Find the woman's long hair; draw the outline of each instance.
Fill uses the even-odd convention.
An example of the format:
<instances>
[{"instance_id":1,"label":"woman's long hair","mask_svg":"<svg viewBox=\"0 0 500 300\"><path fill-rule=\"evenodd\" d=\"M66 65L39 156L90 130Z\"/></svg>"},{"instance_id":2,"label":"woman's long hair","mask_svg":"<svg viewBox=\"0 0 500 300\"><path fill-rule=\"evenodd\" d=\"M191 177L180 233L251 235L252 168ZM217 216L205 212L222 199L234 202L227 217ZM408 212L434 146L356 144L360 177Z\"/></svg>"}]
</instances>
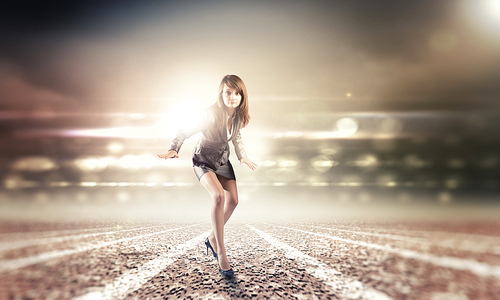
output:
<instances>
[{"instance_id":1,"label":"woman's long hair","mask_svg":"<svg viewBox=\"0 0 500 300\"><path fill-rule=\"evenodd\" d=\"M241 100L240 104L235 111L239 114L239 118L241 123L241 128L243 128L248 124L250 119L248 101L248 96L245 84L244 83L241 78L236 75L225 75L222 80L219 87L217 102L212 106L216 106L218 111L217 115L218 123L222 125L225 111L225 105L223 99L223 92L224 84L231 88L236 89L241 96Z\"/></svg>"}]
</instances>

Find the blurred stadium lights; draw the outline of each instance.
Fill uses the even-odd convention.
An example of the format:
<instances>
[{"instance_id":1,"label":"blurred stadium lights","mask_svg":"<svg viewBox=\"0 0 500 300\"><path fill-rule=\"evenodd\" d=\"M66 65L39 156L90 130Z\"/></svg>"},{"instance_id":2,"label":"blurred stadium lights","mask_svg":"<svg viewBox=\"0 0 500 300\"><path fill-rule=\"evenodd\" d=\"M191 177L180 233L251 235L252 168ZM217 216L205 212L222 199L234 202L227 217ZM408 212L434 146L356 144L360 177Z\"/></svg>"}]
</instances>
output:
<instances>
[{"instance_id":1,"label":"blurred stadium lights","mask_svg":"<svg viewBox=\"0 0 500 300\"><path fill-rule=\"evenodd\" d=\"M380 186L384 186L393 187L397 185L396 176L395 174L391 173L381 173L383 174L378 174L376 177L376 181Z\"/></svg>"},{"instance_id":2,"label":"blurred stadium lights","mask_svg":"<svg viewBox=\"0 0 500 300\"><path fill-rule=\"evenodd\" d=\"M298 164L299 163L295 160L290 160L285 158L281 158L278 163L278 166L281 168L293 168L297 166Z\"/></svg>"},{"instance_id":3,"label":"blurred stadium lights","mask_svg":"<svg viewBox=\"0 0 500 300\"><path fill-rule=\"evenodd\" d=\"M451 193L447 192L448 191L443 191L438 194L438 201L443 204L448 204L452 201L452 197Z\"/></svg>"},{"instance_id":4,"label":"blurred stadium lights","mask_svg":"<svg viewBox=\"0 0 500 300\"><path fill-rule=\"evenodd\" d=\"M340 164L337 162L332 160L329 156L323 155L319 155L314 157L311 159L311 164L314 168L317 171L322 173L327 172L334 166L338 166Z\"/></svg>"},{"instance_id":5,"label":"blurred stadium lights","mask_svg":"<svg viewBox=\"0 0 500 300\"><path fill-rule=\"evenodd\" d=\"M12 190L26 188L32 188L37 187L41 184L39 182L31 181L26 180L19 175L11 174L12 175L7 175L4 180L4 187L8 190Z\"/></svg>"},{"instance_id":6,"label":"blurred stadium lights","mask_svg":"<svg viewBox=\"0 0 500 300\"><path fill-rule=\"evenodd\" d=\"M346 118L341 118L336 121L336 127L338 131L339 136L344 137L348 137L354 135L358 130L358 124L359 124L357 120L353 118L345 117Z\"/></svg>"},{"instance_id":7,"label":"blurred stadium lights","mask_svg":"<svg viewBox=\"0 0 500 300\"><path fill-rule=\"evenodd\" d=\"M423 168L423 167L431 165L432 163L429 161L424 160L417 155L415 154L408 154L403 158L403 162L404 166L409 167L407 168L412 168L416 169Z\"/></svg>"},{"instance_id":8,"label":"blurred stadium lights","mask_svg":"<svg viewBox=\"0 0 500 300\"><path fill-rule=\"evenodd\" d=\"M379 161L377 157L375 155L371 154L365 154L358 157L357 160L352 161L348 161L347 160L346 165L350 166L367 167L376 167L379 165Z\"/></svg>"},{"instance_id":9,"label":"blurred stadium lights","mask_svg":"<svg viewBox=\"0 0 500 300\"><path fill-rule=\"evenodd\" d=\"M329 186L329 183L327 182L313 182L310 184L314 187L324 187Z\"/></svg>"},{"instance_id":10,"label":"blurred stadium lights","mask_svg":"<svg viewBox=\"0 0 500 300\"><path fill-rule=\"evenodd\" d=\"M83 156L75 159L74 162L75 166L81 171L86 173L89 172L101 172L105 170L108 165L108 159L107 157L95 156Z\"/></svg>"},{"instance_id":11,"label":"blurred stadium lights","mask_svg":"<svg viewBox=\"0 0 500 300\"><path fill-rule=\"evenodd\" d=\"M330 148L323 148L318 151L322 154L329 156L335 155L335 154L339 153L339 150L338 149Z\"/></svg>"},{"instance_id":12,"label":"blurred stadium lights","mask_svg":"<svg viewBox=\"0 0 500 300\"><path fill-rule=\"evenodd\" d=\"M115 141L112 142L110 142L107 147L108 151L112 154L116 154L120 153L123 149L123 144Z\"/></svg>"},{"instance_id":13,"label":"blurred stadium lights","mask_svg":"<svg viewBox=\"0 0 500 300\"><path fill-rule=\"evenodd\" d=\"M489 191L499 188L498 173L500 158L496 151L498 145L497 114L473 115L482 117L472 123L465 113L346 113L342 114L322 113L320 119L327 122L314 122L309 127L307 118L314 118L314 114L304 116L305 122L281 128L280 116L275 117L268 130L242 131L249 157L258 163L258 171L252 172L232 159L241 186L252 187L296 187L316 188L320 192L326 189L389 188L434 191L440 189L456 190L472 187ZM155 155L166 150L171 139L156 138L152 143L132 130L122 137L90 136L83 139L69 136L57 136L46 140L45 136L31 135L27 146L21 151L6 152L2 181L5 189L14 193L21 189L26 189L30 192L45 188L56 189L81 189L91 193L92 189L114 190L140 188L157 190L199 185L192 171L190 153L196 137L189 138L181 154L181 159L160 160ZM166 137L157 133L155 127L165 127L169 130L178 121L169 114L127 114L119 117L138 127L126 127L126 129L149 130L152 136ZM16 148L24 145L16 141ZM141 126L148 122L154 126Z\"/></svg>"},{"instance_id":14,"label":"blurred stadium lights","mask_svg":"<svg viewBox=\"0 0 500 300\"><path fill-rule=\"evenodd\" d=\"M16 160L10 164L10 168L15 171L38 172L44 172L57 169L59 168L58 164L55 161L48 157L40 156L31 156L27 157L23 157Z\"/></svg>"},{"instance_id":15,"label":"blurred stadium lights","mask_svg":"<svg viewBox=\"0 0 500 300\"><path fill-rule=\"evenodd\" d=\"M141 168L141 165L137 156L133 155L125 155L118 160L118 162L121 168L125 169L132 172L137 171Z\"/></svg>"},{"instance_id":16,"label":"blurred stadium lights","mask_svg":"<svg viewBox=\"0 0 500 300\"><path fill-rule=\"evenodd\" d=\"M72 183L70 182L64 181L60 181L58 182L49 182L48 185L50 187L68 187L72 185Z\"/></svg>"},{"instance_id":17,"label":"blurred stadium lights","mask_svg":"<svg viewBox=\"0 0 500 300\"><path fill-rule=\"evenodd\" d=\"M462 169L466 167L467 165L467 163L465 159L461 158L450 158L447 163L448 167L454 169Z\"/></svg>"}]
</instances>

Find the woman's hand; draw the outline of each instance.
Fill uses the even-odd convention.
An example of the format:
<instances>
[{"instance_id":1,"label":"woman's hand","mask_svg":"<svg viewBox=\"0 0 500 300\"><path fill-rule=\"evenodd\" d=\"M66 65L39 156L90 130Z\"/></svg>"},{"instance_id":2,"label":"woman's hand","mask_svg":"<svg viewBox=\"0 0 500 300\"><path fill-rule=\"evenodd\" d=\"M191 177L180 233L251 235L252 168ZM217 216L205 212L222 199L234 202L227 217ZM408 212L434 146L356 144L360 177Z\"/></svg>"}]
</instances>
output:
<instances>
[{"instance_id":1,"label":"woman's hand","mask_svg":"<svg viewBox=\"0 0 500 300\"><path fill-rule=\"evenodd\" d=\"M166 154L162 154L156 155L161 159L178 158L179 158L178 154L175 150L171 150Z\"/></svg>"},{"instance_id":2,"label":"woman's hand","mask_svg":"<svg viewBox=\"0 0 500 300\"><path fill-rule=\"evenodd\" d=\"M244 164L243 163L247 165L252 171L255 171L257 166L256 164L249 159L247 158L242 158L240 161L240 165Z\"/></svg>"}]
</instances>

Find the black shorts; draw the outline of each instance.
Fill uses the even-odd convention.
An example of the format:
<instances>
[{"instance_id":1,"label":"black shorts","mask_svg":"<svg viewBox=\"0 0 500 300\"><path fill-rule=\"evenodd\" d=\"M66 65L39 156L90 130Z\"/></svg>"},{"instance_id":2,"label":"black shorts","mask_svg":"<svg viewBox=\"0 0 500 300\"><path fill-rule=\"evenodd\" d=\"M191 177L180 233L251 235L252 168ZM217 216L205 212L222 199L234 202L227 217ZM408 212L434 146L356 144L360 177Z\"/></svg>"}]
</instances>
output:
<instances>
[{"instance_id":1,"label":"black shorts","mask_svg":"<svg viewBox=\"0 0 500 300\"><path fill-rule=\"evenodd\" d=\"M206 165L200 166L193 166L194 171L198 179L199 181L203 175L208 172L213 172L218 175L222 176L231 180L236 180L236 177L232 166L229 160L228 160L226 164L221 165L217 170L215 170L210 167Z\"/></svg>"}]
</instances>

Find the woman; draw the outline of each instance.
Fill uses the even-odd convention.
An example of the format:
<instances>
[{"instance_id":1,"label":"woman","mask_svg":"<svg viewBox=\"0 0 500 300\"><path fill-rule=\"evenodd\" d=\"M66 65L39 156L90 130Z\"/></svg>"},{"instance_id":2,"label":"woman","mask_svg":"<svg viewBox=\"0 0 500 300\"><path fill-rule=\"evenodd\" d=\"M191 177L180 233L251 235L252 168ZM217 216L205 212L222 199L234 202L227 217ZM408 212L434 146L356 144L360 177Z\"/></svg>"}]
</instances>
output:
<instances>
[{"instance_id":1,"label":"woman","mask_svg":"<svg viewBox=\"0 0 500 300\"><path fill-rule=\"evenodd\" d=\"M178 153L185 139L201 131L202 134L197 145L194 150L192 159L194 172L205 189L210 193L213 203L211 211L212 231L205 243L207 247L207 254L210 248L219 265L219 270L222 275L229 276L235 274L229 264L224 243L224 225L229 219L238 203L237 187L235 174L229 159L229 140L233 143L236 154L241 164L245 164L252 170L256 170L256 164L247 158L240 135L240 129L245 127L248 123L250 118L248 111L248 99L246 87L241 78L235 75L227 75L222 80L219 87L218 98L215 104L206 109L199 122L188 129L180 130L172 141L170 151L166 154L157 155L162 159L179 158Z\"/></svg>"}]
</instances>

